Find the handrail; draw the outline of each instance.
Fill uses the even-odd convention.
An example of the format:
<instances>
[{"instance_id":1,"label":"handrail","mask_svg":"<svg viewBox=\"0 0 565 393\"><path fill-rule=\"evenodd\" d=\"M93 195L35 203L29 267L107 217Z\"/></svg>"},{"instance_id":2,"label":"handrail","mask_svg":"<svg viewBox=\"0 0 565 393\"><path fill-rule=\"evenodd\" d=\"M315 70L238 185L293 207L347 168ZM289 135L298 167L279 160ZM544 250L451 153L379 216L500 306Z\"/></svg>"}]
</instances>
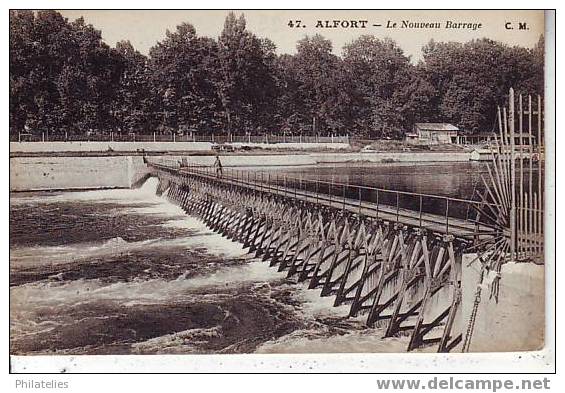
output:
<instances>
[{"instance_id":1,"label":"handrail","mask_svg":"<svg viewBox=\"0 0 565 393\"><path fill-rule=\"evenodd\" d=\"M366 190L386 192L396 193L397 194L411 196L419 196L429 198L448 200L454 202L458 202L472 204L488 205L494 207L498 207L501 205L490 202L484 202L472 200L445 196L414 192L405 191L369 186L348 184L334 181L330 182L318 179L314 180L305 178L297 178L285 176L287 180L295 180L303 182L332 185L333 186L352 187ZM210 166L198 165L200 166L195 166L183 167L186 168L213 168ZM233 171L233 169L227 168L222 170L225 172ZM253 173L269 173L262 171L253 171Z\"/></svg>"},{"instance_id":2,"label":"handrail","mask_svg":"<svg viewBox=\"0 0 565 393\"><path fill-rule=\"evenodd\" d=\"M349 210L368 211L375 213L377 218L381 215L395 218L397 222L402 218L417 222L421 225L427 223L445 227L445 233L450 233L450 229L458 229L469 235L474 231L478 231L478 226L488 229L492 229L496 226L469 218L467 213L467 218L456 218L449 214L452 202L470 205L487 205L496 206L495 204L458 198L403 191L398 191L376 187L346 184L341 182L331 182L315 179L316 180L285 176L274 176L270 173L262 171L245 172L228 168L223 170L222 176L218 177L213 167L208 166L194 165L183 167L154 163L152 164L164 170L177 172L183 174L196 174L211 180L221 180L238 185L253 187L255 191L275 193L281 195L299 197L307 201L327 204L331 207L340 206ZM438 199L445 202L444 215L423 211L423 198ZM401 195L419 198L419 211L400 206L399 200ZM396 205L382 202L379 198L379 193L388 193L396 196ZM320 192L320 184L328 185L328 190L343 188L343 195L339 196L335 194ZM376 202L363 199L361 190L376 191ZM346 189L358 191L359 198L357 199L346 196ZM315 191L307 191L308 185L316 185ZM279 184L284 180L284 187ZM289 189L288 184L294 186ZM381 207L388 206L387 210ZM247 176L241 175L247 172ZM466 225L460 223L464 221Z\"/></svg>"}]
</instances>

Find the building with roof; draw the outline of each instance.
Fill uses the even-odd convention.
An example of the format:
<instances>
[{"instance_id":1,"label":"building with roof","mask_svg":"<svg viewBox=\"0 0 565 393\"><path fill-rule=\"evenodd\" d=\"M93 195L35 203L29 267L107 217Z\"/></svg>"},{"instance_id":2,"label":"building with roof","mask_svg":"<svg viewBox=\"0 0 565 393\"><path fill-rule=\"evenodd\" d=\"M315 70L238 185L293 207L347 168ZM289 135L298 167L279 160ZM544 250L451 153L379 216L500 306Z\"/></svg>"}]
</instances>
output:
<instances>
[{"instance_id":1,"label":"building with roof","mask_svg":"<svg viewBox=\"0 0 565 393\"><path fill-rule=\"evenodd\" d=\"M458 136L459 128L449 123L415 123L412 132L406 134L406 140L408 143L421 144L431 144L454 143L458 143Z\"/></svg>"}]
</instances>

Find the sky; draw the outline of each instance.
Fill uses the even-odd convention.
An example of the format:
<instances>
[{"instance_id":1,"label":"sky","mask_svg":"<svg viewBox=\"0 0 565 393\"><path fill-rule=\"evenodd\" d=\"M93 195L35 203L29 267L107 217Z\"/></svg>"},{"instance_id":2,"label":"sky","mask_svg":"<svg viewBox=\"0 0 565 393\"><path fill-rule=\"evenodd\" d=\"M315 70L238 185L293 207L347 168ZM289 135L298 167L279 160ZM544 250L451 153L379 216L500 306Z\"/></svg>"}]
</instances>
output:
<instances>
[{"instance_id":1,"label":"sky","mask_svg":"<svg viewBox=\"0 0 565 393\"><path fill-rule=\"evenodd\" d=\"M536 44L544 29L544 16L543 11L408 11L404 10L394 11L388 10L372 11L304 11L244 10L234 12L244 14L247 21L247 28L258 36L270 38L276 45L278 54L295 53L296 42L307 35L321 34L333 42L334 53L339 55L343 46L363 34L371 34L380 38L389 37L395 40L414 63L421 59L421 48L432 38L437 41L451 41L464 42L485 37L512 45L518 45L531 48ZM71 21L83 15L86 22L101 30L104 41L113 47L120 40L129 39L136 49L147 55L150 48L164 38L167 29L174 31L177 25L183 22L191 23L196 29L198 35L216 38L220 35L228 11L216 10L69 10L60 12ZM321 28L315 26L319 20L323 22L336 20L343 21L368 21L366 28ZM423 22L440 23L440 29L400 28L402 21L417 23ZM445 28L447 21L454 23L479 23L483 26L477 30ZM289 21L293 21L295 26L298 19L301 27L288 27ZM527 29L519 29L519 23L525 22ZM398 23L396 28L386 28L394 23Z\"/></svg>"}]
</instances>

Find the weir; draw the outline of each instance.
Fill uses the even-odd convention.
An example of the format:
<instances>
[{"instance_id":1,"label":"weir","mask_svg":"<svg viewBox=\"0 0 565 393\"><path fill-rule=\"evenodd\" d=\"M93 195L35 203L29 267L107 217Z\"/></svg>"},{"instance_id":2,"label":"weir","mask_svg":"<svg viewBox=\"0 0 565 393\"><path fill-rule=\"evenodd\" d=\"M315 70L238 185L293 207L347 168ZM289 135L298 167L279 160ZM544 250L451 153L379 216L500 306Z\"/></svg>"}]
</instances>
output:
<instances>
[{"instance_id":1,"label":"weir","mask_svg":"<svg viewBox=\"0 0 565 393\"><path fill-rule=\"evenodd\" d=\"M157 193L164 194L187 212L200 218L213 230L240 244L278 270L287 272L287 277L321 290L321 296L334 296L334 305L349 305L349 317L365 318L367 326L383 326L386 336L409 335L408 351L434 344L438 352L448 352L462 342L462 326L459 315L461 306L461 259L463 252L474 240L487 236L489 227L478 222L425 212L424 206L433 206L425 195L398 192L277 176L264 177L260 180L257 173L227 170L219 177L210 168L188 167L148 163L153 175L159 178ZM420 201L420 211L412 211L400 206L400 197L408 195ZM477 202L429 196L444 201L448 213L450 201L453 206ZM397 206L366 200L370 196L376 196L398 201ZM319 191L326 186L333 187L329 194ZM361 197L356 201L351 197L354 193Z\"/></svg>"},{"instance_id":2,"label":"weir","mask_svg":"<svg viewBox=\"0 0 565 393\"><path fill-rule=\"evenodd\" d=\"M543 260L543 197L537 197L536 204L517 203L518 186L528 177L531 188L533 171L523 172L523 153L517 156L514 144L514 95L512 90L509 114L499 115L500 137L492 151L492 163L487 166L489 177L481 176L482 188L473 200L390 190L294 177L273 173L193 166L182 163L151 162L144 158L148 168L147 175L159 178L157 192L183 208L187 213L199 217L211 229L236 242L297 282L306 282L309 289L319 289L322 296L333 296L335 306L348 305L351 318L364 318L368 326L384 328L385 337L409 335L408 351L433 346L439 352L448 352L456 348L469 351L485 276L489 278L490 297L498 302L501 265L510 260ZM473 253L473 260L465 265L479 264L480 276L471 313L464 321L461 315L462 291L462 256ZM543 195L540 163L538 163L538 195ZM516 160L520 163L519 184L516 179ZM542 154L542 144L537 144L538 156ZM539 106L536 114L541 118Z\"/></svg>"}]
</instances>

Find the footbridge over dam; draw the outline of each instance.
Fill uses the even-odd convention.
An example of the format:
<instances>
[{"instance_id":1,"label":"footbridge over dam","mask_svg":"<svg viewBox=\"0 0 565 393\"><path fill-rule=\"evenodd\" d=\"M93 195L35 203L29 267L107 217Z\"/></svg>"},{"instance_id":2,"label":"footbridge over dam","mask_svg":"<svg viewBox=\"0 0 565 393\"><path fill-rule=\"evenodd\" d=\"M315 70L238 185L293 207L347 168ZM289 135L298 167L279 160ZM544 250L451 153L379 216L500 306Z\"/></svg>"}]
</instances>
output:
<instances>
[{"instance_id":1,"label":"footbridge over dam","mask_svg":"<svg viewBox=\"0 0 565 393\"><path fill-rule=\"evenodd\" d=\"M499 134L490 148L491 158L470 200L368 187L290 176L277 172L268 173L187 165L182 162L154 162L143 158L148 167L140 182L150 175L159 178L157 192L205 222L211 229L236 242L297 282L305 282L310 289L318 289L321 296L334 297L334 306L348 305L350 318L363 318L368 326L383 328L385 337L409 336L407 351L433 347L439 352L469 351L482 296L498 303L502 265L508 261L544 263L544 188L543 171L544 149L542 131L543 112L540 96L534 109L530 95L526 109L520 94L516 111L514 90L510 88L508 107L496 109ZM474 294L462 301L462 277L472 264L476 274ZM525 123L530 143L525 147L516 145L517 136L525 133ZM463 316L463 304L471 305ZM537 119L537 133L532 125Z\"/></svg>"},{"instance_id":2,"label":"footbridge over dam","mask_svg":"<svg viewBox=\"0 0 565 393\"><path fill-rule=\"evenodd\" d=\"M384 328L385 337L409 335L408 351L432 347L441 352L467 348L472 335L474 317L462 316L462 255L467 252L493 270L506 256L510 233L492 215L498 206L484 199L477 201L389 190L293 177L278 173L225 169L220 173L211 167L188 166L146 160L149 175L159 178L157 191L192 215L199 217L211 229L236 242L295 281L307 283L308 288L321 290L321 296L333 296L334 306L348 305L350 318L363 318L368 326Z\"/></svg>"}]
</instances>

